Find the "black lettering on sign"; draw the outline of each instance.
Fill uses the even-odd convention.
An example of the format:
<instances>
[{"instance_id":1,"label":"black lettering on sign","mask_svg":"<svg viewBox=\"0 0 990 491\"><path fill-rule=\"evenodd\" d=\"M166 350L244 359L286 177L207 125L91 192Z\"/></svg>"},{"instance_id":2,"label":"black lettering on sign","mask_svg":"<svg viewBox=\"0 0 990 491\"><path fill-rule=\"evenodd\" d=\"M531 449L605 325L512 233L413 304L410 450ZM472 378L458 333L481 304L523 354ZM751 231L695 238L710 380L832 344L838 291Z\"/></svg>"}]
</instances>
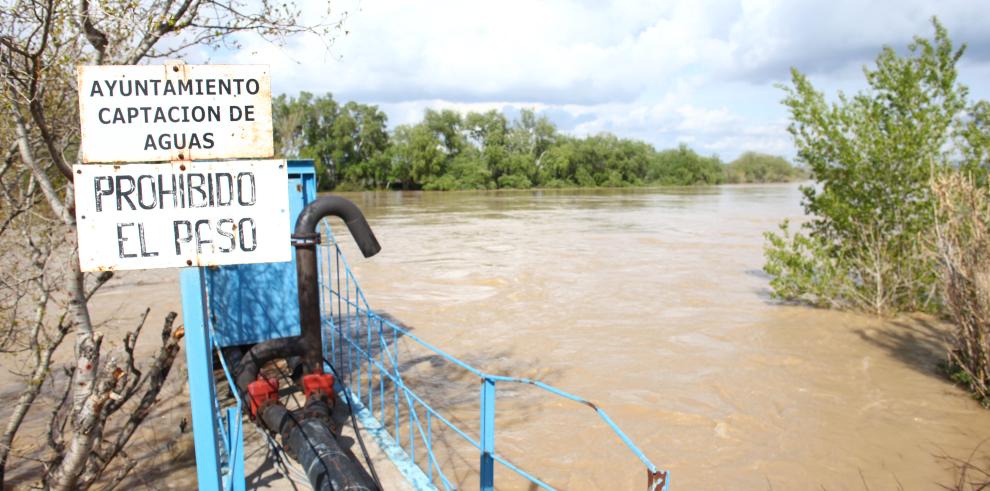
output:
<instances>
[{"instance_id":1,"label":"black lettering on sign","mask_svg":"<svg viewBox=\"0 0 990 491\"><path fill-rule=\"evenodd\" d=\"M181 255L181 244L186 243L190 243L192 240L192 227L190 222L185 220L178 220L173 222L174 237L175 243L175 255ZM184 227L184 231L180 237L180 227Z\"/></svg>"},{"instance_id":2,"label":"black lettering on sign","mask_svg":"<svg viewBox=\"0 0 990 491\"><path fill-rule=\"evenodd\" d=\"M253 218L248 217L238 220L227 218L220 219L214 224L210 219L201 219L194 222L179 220L173 222L173 233L176 255L182 255L184 246L195 244L196 254L203 254L205 248L207 253L211 252L230 253L239 250L245 252L254 252L258 246L257 228ZM210 244L216 246L209 249ZM142 233L139 223L139 233ZM141 253L145 252L144 245Z\"/></svg>"},{"instance_id":3,"label":"black lettering on sign","mask_svg":"<svg viewBox=\"0 0 990 491\"><path fill-rule=\"evenodd\" d=\"M204 239L204 235L209 236L211 231L210 225L210 221L206 219L201 219L196 222L195 225L196 246L197 254L201 254L202 252L203 245L212 243L212 240L208 239ZM206 225L207 234L201 233L201 226Z\"/></svg>"},{"instance_id":4,"label":"black lettering on sign","mask_svg":"<svg viewBox=\"0 0 990 491\"><path fill-rule=\"evenodd\" d=\"M245 86L246 89L249 94L254 95L259 92L259 83L257 80L252 78L247 80Z\"/></svg>"},{"instance_id":5,"label":"black lettering on sign","mask_svg":"<svg viewBox=\"0 0 990 491\"><path fill-rule=\"evenodd\" d=\"M238 222L238 228L240 247L242 251L249 252L254 251L257 247L257 235L254 220L251 218L244 218ZM248 228L245 224L250 224L250 233L251 245L249 249L245 243L245 229Z\"/></svg>"},{"instance_id":6,"label":"black lettering on sign","mask_svg":"<svg viewBox=\"0 0 990 491\"><path fill-rule=\"evenodd\" d=\"M148 251L147 249L145 235L145 231L142 222L137 224L139 234L140 252L142 257L154 257L158 256L158 252Z\"/></svg>"},{"instance_id":7,"label":"black lettering on sign","mask_svg":"<svg viewBox=\"0 0 990 491\"><path fill-rule=\"evenodd\" d=\"M200 173L189 173L187 176L187 185L188 207L193 208L207 207L207 192L202 188L206 181L206 176ZM195 190L201 199L201 201L195 200L193 190ZM197 182L194 184L194 180Z\"/></svg>"},{"instance_id":8,"label":"black lettering on sign","mask_svg":"<svg viewBox=\"0 0 990 491\"><path fill-rule=\"evenodd\" d=\"M242 172L237 175L237 191L238 203L242 206L250 206L256 203L256 197L255 178L252 172ZM246 195L250 198L245 199Z\"/></svg>"},{"instance_id":9,"label":"black lettering on sign","mask_svg":"<svg viewBox=\"0 0 990 491\"><path fill-rule=\"evenodd\" d=\"M208 207L215 207L215 194L214 181L209 173L206 178L208 189L207 191L208 195Z\"/></svg>"},{"instance_id":10,"label":"black lettering on sign","mask_svg":"<svg viewBox=\"0 0 990 491\"><path fill-rule=\"evenodd\" d=\"M98 176L94 178L95 207L97 212L102 212L102 200L103 196L110 196L114 191L113 179L109 176ZM107 187L102 186L100 182L105 182Z\"/></svg>"},{"instance_id":11,"label":"black lettering on sign","mask_svg":"<svg viewBox=\"0 0 990 491\"><path fill-rule=\"evenodd\" d=\"M155 178L150 175L140 175L137 179L137 197L138 205L143 209L149 210L156 208L158 201ZM149 196L151 200L147 205L145 201L145 196ZM147 185L142 185L142 183L147 183ZM159 174L159 179L162 177Z\"/></svg>"},{"instance_id":12,"label":"black lettering on sign","mask_svg":"<svg viewBox=\"0 0 990 491\"><path fill-rule=\"evenodd\" d=\"M132 211L137 209L130 197L130 196L136 189L134 178L132 176L124 175L117 175L115 178L116 190L116 208L118 212L123 210L122 202L126 200ZM126 192L122 184L127 183L127 187Z\"/></svg>"},{"instance_id":13,"label":"black lettering on sign","mask_svg":"<svg viewBox=\"0 0 990 491\"><path fill-rule=\"evenodd\" d=\"M230 206L233 200L233 177L231 174L224 172L215 173L216 186L215 184L216 194L216 206L221 207L226 206ZM224 195L226 192L226 198Z\"/></svg>"},{"instance_id":14,"label":"black lettering on sign","mask_svg":"<svg viewBox=\"0 0 990 491\"><path fill-rule=\"evenodd\" d=\"M254 107L253 105L249 105L244 107L245 115L245 120L248 121L255 121L254 112Z\"/></svg>"},{"instance_id":15,"label":"black lettering on sign","mask_svg":"<svg viewBox=\"0 0 990 491\"><path fill-rule=\"evenodd\" d=\"M197 133L166 133L157 135L148 134L145 138L144 150L165 150L174 149L178 150L187 149L207 149L211 148L215 145L212 131L201 135Z\"/></svg>"},{"instance_id":16,"label":"black lettering on sign","mask_svg":"<svg viewBox=\"0 0 990 491\"><path fill-rule=\"evenodd\" d=\"M233 234L234 222L232 219L226 218L218 221L217 228L217 233L222 236L228 239L229 243L227 246L221 245L218 244L219 251L222 252L227 253L232 251L236 245L234 233ZM227 230L224 229L224 225L230 225Z\"/></svg>"},{"instance_id":17,"label":"black lettering on sign","mask_svg":"<svg viewBox=\"0 0 990 491\"><path fill-rule=\"evenodd\" d=\"M132 223L118 223L116 228L117 230L118 247L119 255L120 259L137 257L137 254L132 253L128 254L124 252L124 244L127 240L123 235L123 229L134 225L133 221Z\"/></svg>"},{"instance_id":18,"label":"black lettering on sign","mask_svg":"<svg viewBox=\"0 0 990 491\"><path fill-rule=\"evenodd\" d=\"M170 176L171 186L167 191L165 185L168 181L164 181L164 176L161 174L158 175L158 202L161 209L165 209L165 195L172 195L172 208L178 208L178 198L176 188L176 177L174 174Z\"/></svg>"},{"instance_id":19,"label":"black lettering on sign","mask_svg":"<svg viewBox=\"0 0 990 491\"><path fill-rule=\"evenodd\" d=\"M178 177L178 183L177 187L178 193L178 202L180 208L187 208L186 199L186 194L185 190L184 181L185 176L181 174Z\"/></svg>"}]
</instances>

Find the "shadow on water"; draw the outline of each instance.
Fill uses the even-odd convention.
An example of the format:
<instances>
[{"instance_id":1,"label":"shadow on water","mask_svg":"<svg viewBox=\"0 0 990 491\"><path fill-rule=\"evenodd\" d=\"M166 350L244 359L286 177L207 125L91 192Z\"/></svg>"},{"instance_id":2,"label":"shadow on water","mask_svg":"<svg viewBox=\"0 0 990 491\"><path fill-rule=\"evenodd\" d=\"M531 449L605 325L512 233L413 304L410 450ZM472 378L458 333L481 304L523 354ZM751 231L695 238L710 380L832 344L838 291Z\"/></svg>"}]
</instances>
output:
<instances>
[{"instance_id":1,"label":"shadow on water","mask_svg":"<svg viewBox=\"0 0 990 491\"><path fill-rule=\"evenodd\" d=\"M946 349L945 338L945 331L935 322L929 319L917 318L897 319L890 321L892 328L880 330L859 329L855 332L866 342L883 349L900 362L922 374L933 377L944 382L948 380L938 371L938 363L945 358Z\"/></svg>"}]
</instances>

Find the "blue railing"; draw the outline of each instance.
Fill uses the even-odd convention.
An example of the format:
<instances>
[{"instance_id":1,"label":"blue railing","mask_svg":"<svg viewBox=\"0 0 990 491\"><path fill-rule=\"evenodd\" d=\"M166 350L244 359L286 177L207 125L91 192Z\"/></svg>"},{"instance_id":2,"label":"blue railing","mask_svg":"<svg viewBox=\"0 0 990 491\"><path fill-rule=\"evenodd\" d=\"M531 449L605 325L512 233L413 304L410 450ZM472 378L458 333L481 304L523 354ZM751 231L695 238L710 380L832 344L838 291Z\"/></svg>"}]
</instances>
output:
<instances>
[{"instance_id":1,"label":"blue railing","mask_svg":"<svg viewBox=\"0 0 990 491\"><path fill-rule=\"evenodd\" d=\"M453 476L452 462L471 462L465 452L477 452L477 471L480 490L493 490L495 462L539 488L551 490L556 488L512 462L495 451L496 383L528 384L556 396L591 408L647 470L647 490L652 491L668 491L669 473L658 469L632 441L598 405L537 380L489 374L478 369L411 333L409 329L372 311L328 225L324 221L320 261L321 306L328 360L346 380L340 380L342 390L348 390L355 407L365 416L365 427L371 426L389 438L375 438L388 447L386 451L394 461L398 459L412 465L398 466L410 481L422 488L455 489L467 479ZM440 361L473 376L480 384L480 410L475 425L441 413L413 388L407 378L412 365L428 358L431 362ZM444 448L439 451L434 448L444 427L462 440L459 445L442 438ZM427 357L403 358L400 351L410 351L409 342Z\"/></svg>"},{"instance_id":2,"label":"blue railing","mask_svg":"<svg viewBox=\"0 0 990 491\"><path fill-rule=\"evenodd\" d=\"M243 412L242 400L224 356L220 353L220 347L216 342L217 337L214 333L210 322L210 338L224 374L228 389L235 402L233 407L221 408L219 398L215 410L215 417L221 423L217 425L220 431L221 470L223 477L223 490L228 491L236 491L244 489L245 475L244 471L243 422L242 418Z\"/></svg>"}]
</instances>

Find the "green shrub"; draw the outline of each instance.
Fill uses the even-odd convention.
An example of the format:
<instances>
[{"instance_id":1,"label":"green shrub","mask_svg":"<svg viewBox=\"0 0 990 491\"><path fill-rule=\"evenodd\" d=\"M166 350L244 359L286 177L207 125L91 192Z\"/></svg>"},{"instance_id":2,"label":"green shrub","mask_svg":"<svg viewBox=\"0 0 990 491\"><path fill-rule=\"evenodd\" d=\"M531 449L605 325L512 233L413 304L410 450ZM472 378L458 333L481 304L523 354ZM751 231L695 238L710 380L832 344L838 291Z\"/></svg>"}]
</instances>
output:
<instances>
[{"instance_id":1,"label":"green shrub","mask_svg":"<svg viewBox=\"0 0 990 491\"><path fill-rule=\"evenodd\" d=\"M532 187L532 183L527 177L522 175L511 174L501 176L498 180L498 188L523 189L528 189Z\"/></svg>"},{"instance_id":2,"label":"green shrub","mask_svg":"<svg viewBox=\"0 0 990 491\"><path fill-rule=\"evenodd\" d=\"M725 167L726 182L733 183L763 183L786 182L807 178L807 174L801 169L792 165L782 157L753 152L746 152Z\"/></svg>"},{"instance_id":3,"label":"green shrub","mask_svg":"<svg viewBox=\"0 0 990 491\"><path fill-rule=\"evenodd\" d=\"M950 166L948 148L953 125L965 109L965 88L956 84L956 63L963 51L954 49L943 27L934 20L935 40L917 38L909 47L909 55L903 58L887 46L877 58L875 68L864 70L870 89L850 97L840 93L836 102L829 104L804 75L792 69L793 83L783 101L790 111L789 131L794 138L799 160L808 166L817 185L802 187L804 210L810 218L793 237L767 234L767 271L774 277L771 283L778 298L816 303L881 313L934 308L936 277L933 260L924 245L931 232L934 205L929 185L933 172ZM825 289L802 279L809 277L830 279Z\"/></svg>"}]
</instances>

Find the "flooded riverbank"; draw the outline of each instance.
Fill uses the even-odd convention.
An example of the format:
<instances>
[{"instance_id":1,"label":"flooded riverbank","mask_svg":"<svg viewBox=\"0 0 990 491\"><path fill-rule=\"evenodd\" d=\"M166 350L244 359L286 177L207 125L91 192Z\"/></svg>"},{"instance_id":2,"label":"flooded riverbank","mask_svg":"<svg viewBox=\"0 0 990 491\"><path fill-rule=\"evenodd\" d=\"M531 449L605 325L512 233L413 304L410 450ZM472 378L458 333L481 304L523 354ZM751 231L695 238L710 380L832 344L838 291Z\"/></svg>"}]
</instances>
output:
<instances>
[{"instance_id":1,"label":"flooded riverbank","mask_svg":"<svg viewBox=\"0 0 990 491\"><path fill-rule=\"evenodd\" d=\"M940 455L964 456L990 434L990 415L935 372L943 326L927 318L882 319L771 303L762 267L762 232L774 229L783 218L801 218L797 184L648 190L457 193L369 193L345 195L363 207L384 248L379 256L363 261L345 238L352 264L373 308L384 309L414 328L418 335L488 370L493 365L519 376L534 376L600 403L659 466L671 469L678 489L808 489L887 488L926 489L953 479ZM496 448L541 477L564 488L638 488L646 481L640 466L607 431L595 427L593 413L539 397L526 397L515 418L498 423ZM499 415L511 412L513 402L500 400Z\"/></svg>"}]
</instances>

